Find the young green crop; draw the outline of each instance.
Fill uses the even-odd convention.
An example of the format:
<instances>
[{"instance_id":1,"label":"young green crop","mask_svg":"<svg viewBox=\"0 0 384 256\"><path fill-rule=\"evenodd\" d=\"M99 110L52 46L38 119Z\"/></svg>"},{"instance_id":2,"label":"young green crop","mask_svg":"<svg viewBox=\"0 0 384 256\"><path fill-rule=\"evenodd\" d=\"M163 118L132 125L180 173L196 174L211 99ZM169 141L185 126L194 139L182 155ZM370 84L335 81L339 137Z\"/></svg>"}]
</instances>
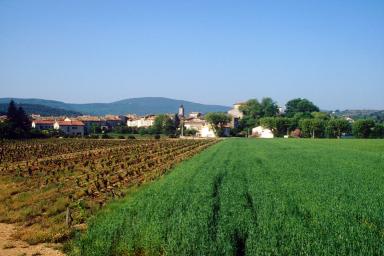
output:
<instances>
[{"instance_id":1,"label":"young green crop","mask_svg":"<svg viewBox=\"0 0 384 256\"><path fill-rule=\"evenodd\" d=\"M132 193L123 200L114 203L98 214L91 222L87 233L76 241L72 254L77 255L384 255L384 141L376 140L262 140L230 139L217 144L200 154L176 167L174 171L159 180Z\"/></svg>"}]
</instances>

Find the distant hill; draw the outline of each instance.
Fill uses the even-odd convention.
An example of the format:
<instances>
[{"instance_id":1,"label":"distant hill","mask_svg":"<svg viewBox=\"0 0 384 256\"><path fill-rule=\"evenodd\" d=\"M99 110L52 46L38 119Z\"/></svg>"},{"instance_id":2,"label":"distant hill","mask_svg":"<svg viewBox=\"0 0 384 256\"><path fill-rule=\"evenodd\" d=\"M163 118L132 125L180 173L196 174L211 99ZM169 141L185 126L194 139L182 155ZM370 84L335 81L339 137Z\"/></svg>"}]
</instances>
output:
<instances>
[{"instance_id":1,"label":"distant hill","mask_svg":"<svg viewBox=\"0 0 384 256\"><path fill-rule=\"evenodd\" d=\"M214 105L206 105L182 100L178 100L160 97L143 97L141 98L134 98L122 100L110 103L98 103L78 104L66 103L58 101L39 99L29 99L13 98L14 101L19 104L29 104L47 106L53 108L63 109L82 113L86 114L99 115L112 114L121 115L129 113L132 113L140 115L150 114L171 113L177 113L179 106L184 105L186 113L193 112L200 112L204 113L211 112L227 112L230 108L226 106ZM8 104L11 98L0 98L0 104L3 103Z\"/></svg>"},{"instance_id":2,"label":"distant hill","mask_svg":"<svg viewBox=\"0 0 384 256\"><path fill-rule=\"evenodd\" d=\"M347 116L352 118L353 119L372 119L380 121L384 121L384 110L344 110L342 111L337 111L334 113L338 116Z\"/></svg>"},{"instance_id":3,"label":"distant hill","mask_svg":"<svg viewBox=\"0 0 384 256\"><path fill-rule=\"evenodd\" d=\"M26 112L28 114L39 114L43 116L77 116L82 115L82 113L75 111L68 110L57 108L42 105L22 103L17 105L22 107ZM7 113L8 103L0 103L0 113Z\"/></svg>"}]
</instances>

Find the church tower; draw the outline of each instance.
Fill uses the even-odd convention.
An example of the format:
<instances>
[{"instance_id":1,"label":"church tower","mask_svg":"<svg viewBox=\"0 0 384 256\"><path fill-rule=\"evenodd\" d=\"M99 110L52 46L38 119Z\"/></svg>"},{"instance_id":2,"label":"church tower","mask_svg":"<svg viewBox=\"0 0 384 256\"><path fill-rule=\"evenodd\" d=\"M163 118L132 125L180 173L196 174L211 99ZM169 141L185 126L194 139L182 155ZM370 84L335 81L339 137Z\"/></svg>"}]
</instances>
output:
<instances>
[{"instance_id":1,"label":"church tower","mask_svg":"<svg viewBox=\"0 0 384 256\"><path fill-rule=\"evenodd\" d=\"M182 104L179 108L178 115L180 117L184 117L185 112L184 107Z\"/></svg>"}]
</instances>

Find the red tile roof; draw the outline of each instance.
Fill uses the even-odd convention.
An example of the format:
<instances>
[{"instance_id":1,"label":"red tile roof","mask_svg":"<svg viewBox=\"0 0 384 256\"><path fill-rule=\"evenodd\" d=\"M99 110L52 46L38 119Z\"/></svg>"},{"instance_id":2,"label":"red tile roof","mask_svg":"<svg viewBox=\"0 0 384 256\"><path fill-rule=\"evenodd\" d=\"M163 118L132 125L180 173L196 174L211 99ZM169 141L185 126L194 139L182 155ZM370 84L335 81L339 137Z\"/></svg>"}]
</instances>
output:
<instances>
[{"instance_id":1,"label":"red tile roof","mask_svg":"<svg viewBox=\"0 0 384 256\"><path fill-rule=\"evenodd\" d=\"M118 116L110 115L106 115L105 118L107 121L121 121L121 118Z\"/></svg>"},{"instance_id":2,"label":"red tile roof","mask_svg":"<svg viewBox=\"0 0 384 256\"><path fill-rule=\"evenodd\" d=\"M53 125L54 123L54 121L52 120L34 120L33 122L36 124L42 124L40 125L46 124Z\"/></svg>"},{"instance_id":3,"label":"red tile roof","mask_svg":"<svg viewBox=\"0 0 384 256\"><path fill-rule=\"evenodd\" d=\"M58 121L57 124L58 122L59 126L84 126L84 123L80 121Z\"/></svg>"},{"instance_id":4,"label":"red tile roof","mask_svg":"<svg viewBox=\"0 0 384 256\"><path fill-rule=\"evenodd\" d=\"M81 116L77 117L78 120L83 121L102 121L101 118L100 118L96 116Z\"/></svg>"}]
</instances>

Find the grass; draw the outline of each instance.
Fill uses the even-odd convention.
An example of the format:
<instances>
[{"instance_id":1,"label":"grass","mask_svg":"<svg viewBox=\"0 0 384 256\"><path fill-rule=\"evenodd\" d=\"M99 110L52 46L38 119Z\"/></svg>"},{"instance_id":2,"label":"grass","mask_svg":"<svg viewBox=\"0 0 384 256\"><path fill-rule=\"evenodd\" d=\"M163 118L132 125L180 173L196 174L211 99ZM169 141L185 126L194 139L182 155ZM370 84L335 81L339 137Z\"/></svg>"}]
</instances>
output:
<instances>
[{"instance_id":1,"label":"grass","mask_svg":"<svg viewBox=\"0 0 384 256\"><path fill-rule=\"evenodd\" d=\"M384 255L384 140L278 140L228 139L212 147L191 159L184 162L163 178L132 193L122 200L113 203L97 214L90 223L88 231L74 242L73 255Z\"/></svg>"}]
</instances>

